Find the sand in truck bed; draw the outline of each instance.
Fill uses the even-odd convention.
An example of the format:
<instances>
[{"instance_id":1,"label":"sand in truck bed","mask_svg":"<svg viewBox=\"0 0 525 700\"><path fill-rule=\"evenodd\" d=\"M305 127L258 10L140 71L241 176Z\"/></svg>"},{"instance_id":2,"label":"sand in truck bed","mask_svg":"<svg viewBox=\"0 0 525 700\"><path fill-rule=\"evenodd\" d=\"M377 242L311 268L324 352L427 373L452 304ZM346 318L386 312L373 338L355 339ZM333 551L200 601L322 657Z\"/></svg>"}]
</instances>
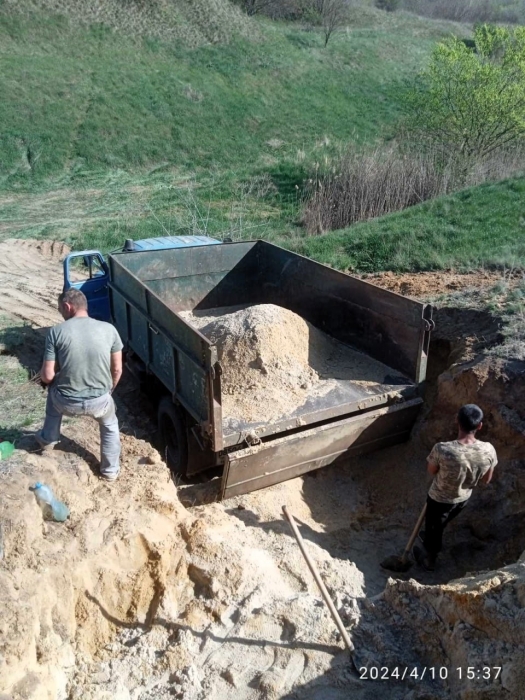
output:
<instances>
[{"instance_id":1,"label":"sand in truck bed","mask_svg":"<svg viewBox=\"0 0 525 700\"><path fill-rule=\"evenodd\" d=\"M369 388L383 384L392 370L385 365L327 335L290 310L271 304L225 307L198 311L184 311L179 314L216 345L223 370L222 379L223 415L243 423L266 422L291 415L313 396L323 396L342 381Z\"/></svg>"}]
</instances>

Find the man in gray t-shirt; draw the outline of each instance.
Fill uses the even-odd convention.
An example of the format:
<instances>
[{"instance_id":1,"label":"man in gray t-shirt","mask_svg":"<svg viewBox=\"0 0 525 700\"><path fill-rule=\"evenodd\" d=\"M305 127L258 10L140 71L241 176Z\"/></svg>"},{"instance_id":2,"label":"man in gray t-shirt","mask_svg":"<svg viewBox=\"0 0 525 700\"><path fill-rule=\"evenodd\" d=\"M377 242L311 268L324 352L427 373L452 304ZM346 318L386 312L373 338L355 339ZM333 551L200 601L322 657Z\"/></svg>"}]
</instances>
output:
<instances>
[{"instance_id":1,"label":"man in gray t-shirt","mask_svg":"<svg viewBox=\"0 0 525 700\"><path fill-rule=\"evenodd\" d=\"M116 330L111 324L95 320L88 316L86 296L78 290L71 289L59 296L59 310L66 321L48 331L42 368L40 374L43 383L50 385L46 409L46 418L42 430L36 434L36 438L42 448L55 444L59 440L62 416L88 415L96 419L100 427L101 455L100 476L109 481L115 480L119 473L120 441L119 430L112 393L122 375L122 342Z\"/></svg>"}]
</instances>

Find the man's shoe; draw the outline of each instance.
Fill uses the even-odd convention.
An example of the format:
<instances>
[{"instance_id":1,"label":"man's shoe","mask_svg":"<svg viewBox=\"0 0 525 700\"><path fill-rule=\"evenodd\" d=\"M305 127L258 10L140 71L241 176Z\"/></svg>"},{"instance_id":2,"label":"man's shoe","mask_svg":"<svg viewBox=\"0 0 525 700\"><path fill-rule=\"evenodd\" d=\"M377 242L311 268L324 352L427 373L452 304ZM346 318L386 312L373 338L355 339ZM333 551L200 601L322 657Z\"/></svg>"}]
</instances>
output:
<instances>
[{"instance_id":1,"label":"man's shoe","mask_svg":"<svg viewBox=\"0 0 525 700\"><path fill-rule=\"evenodd\" d=\"M48 450L53 449L56 444L58 444L58 441L50 442L45 441L42 436L41 431L36 431L38 432L34 433L34 437L36 441L42 450Z\"/></svg>"},{"instance_id":2,"label":"man's shoe","mask_svg":"<svg viewBox=\"0 0 525 700\"><path fill-rule=\"evenodd\" d=\"M421 549L416 546L413 551L416 561L420 567L427 571L431 572L435 570L435 559L431 557Z\"/></svg>"},{"instance_id":3,"label":"man's shoe","mask_svg":"<svg viewBox=\"0 0 525 700\"><path fill-rule=\"evenodd\" d=\"M120 472L113 474L114 473L107 474L100 472L99 477L103 480L109 482L113 482L117 480Z\"/></svg>"}]
</instances>

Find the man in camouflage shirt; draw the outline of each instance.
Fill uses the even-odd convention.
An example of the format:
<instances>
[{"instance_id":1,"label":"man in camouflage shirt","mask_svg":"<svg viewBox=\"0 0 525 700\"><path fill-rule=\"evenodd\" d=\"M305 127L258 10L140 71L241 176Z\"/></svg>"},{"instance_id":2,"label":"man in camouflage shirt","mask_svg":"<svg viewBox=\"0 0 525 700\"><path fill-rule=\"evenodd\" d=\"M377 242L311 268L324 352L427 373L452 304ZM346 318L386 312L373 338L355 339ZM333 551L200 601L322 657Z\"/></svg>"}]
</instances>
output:
<instances>
[{"instance_id":1,"label":"man in camouflage shirt","mask_svg":"<svg viewBox=\"0 0 525 700\"><path fill-rule=\"evenodd\" d=\"M455 441L436 443L427 459L429 472L434 478L427 497L427 507L424 533L421 533L425 551L415 547L414 553L419 564L426 570L434 570L436 558L441 550L443 530L449 522L457 516L466 505L474 487L479 483L488 484L491 480L497 461L496 452L492 444L477 440L475 434L482 426L483 412L476 404L467 404L460 409L457 417L458 429L458 437Z\"/></svg>"}]
</instances>

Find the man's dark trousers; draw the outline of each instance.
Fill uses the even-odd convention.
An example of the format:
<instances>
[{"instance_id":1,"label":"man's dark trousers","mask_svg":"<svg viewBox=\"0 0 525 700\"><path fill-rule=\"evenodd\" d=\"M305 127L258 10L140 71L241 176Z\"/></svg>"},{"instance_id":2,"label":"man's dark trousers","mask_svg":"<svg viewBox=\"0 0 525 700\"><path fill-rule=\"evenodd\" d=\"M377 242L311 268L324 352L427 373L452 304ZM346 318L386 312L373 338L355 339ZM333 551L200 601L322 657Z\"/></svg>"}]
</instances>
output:
<instances>
[{"instance_id":1,"label":"man's dark trousers","mask_svg":"<svg viewBox=\"0 0 525 700\"><path fill-rule=\"evenodd\" d=\"M425 523L424 544L426 550L430 558L435 559L442 548L442 537L444 529L448 523L456 517L467 504L468 499L459 503L445 503L437 502L429 496L427 498L427 507Z\"/></svg>"}]
</instances>

